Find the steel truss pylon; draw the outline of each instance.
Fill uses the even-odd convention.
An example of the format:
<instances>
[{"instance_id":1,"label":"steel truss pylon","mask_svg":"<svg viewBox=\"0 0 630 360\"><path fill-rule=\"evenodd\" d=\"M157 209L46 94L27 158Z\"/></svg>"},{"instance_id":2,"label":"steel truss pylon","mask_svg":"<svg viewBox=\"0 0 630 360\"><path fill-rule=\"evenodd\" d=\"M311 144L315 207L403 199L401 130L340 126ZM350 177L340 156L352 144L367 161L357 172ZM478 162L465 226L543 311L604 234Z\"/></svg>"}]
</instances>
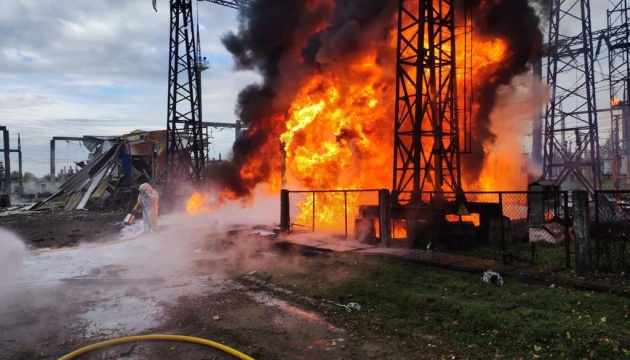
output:
<instances>
[{"instance_id":1,"label":"steel truss pylon","mask_svg":"<svg viewBox=\"0 0 630 360\"><path fill-rule=\"evenodd\" d=\"M395 113L393 186L392 197L394 205L418 205L424 202L423 192L433 192L449 196L461 193L459 129L456 104L457 96L455 53L455 12L453 0L425 0L413 1L399 0L398 20L397 67L397 79Z\"/></svg>"},{"instance_id":2,"label":"steel truss pylon","mask_svg":"<svg viewBox=\"0 0 630 360\"><path fill-rule=\"evenodd\" d=\"M200 74L203 64L198 63L192 6L192 0L170 0L170 13L171 19L170 34L168 97L167 141L166 156L167 160L166 169L166 182L168 187L179 181L192 179L194 183L201 180L205 159L203 139L203 131L201 115L201 97Z\"/></svg>"},{"instance_id":3,"label":"steel truss pylon","mask_svg":"<svg viewBox=\"0 0 630 360\"><path fill-rule=\"evenodd\" d=\"M629 107L630 103L630 8L630 0L620 0L612 10L607 10L607 28L605 38L608 49L609 77L609 86L611 106L611 117L612 173L614 188L620 189L622 180L630 179L628 172L630 168L630 115Z\"/></svg>"},{"instance_id":4,"label":"steel truss pylon","mask_svg":"<svg viewBox=\"0 0 630 360\"><path fill-rule=\"evenodd\" d=\"M551 97L545 112L545 141L543 165L543 177L565 187L579 185L593 195L594 191L601 188L601 179L597 117L595 95L595 85L593 69L593 45L591 27L590 0L551 0L550 5L549 42L547 69L547 82L551 89ZM566 33L567 30L577 30L577 33ZM568 181L576 181L571 185Z\"/></svg>"}]
</instances>

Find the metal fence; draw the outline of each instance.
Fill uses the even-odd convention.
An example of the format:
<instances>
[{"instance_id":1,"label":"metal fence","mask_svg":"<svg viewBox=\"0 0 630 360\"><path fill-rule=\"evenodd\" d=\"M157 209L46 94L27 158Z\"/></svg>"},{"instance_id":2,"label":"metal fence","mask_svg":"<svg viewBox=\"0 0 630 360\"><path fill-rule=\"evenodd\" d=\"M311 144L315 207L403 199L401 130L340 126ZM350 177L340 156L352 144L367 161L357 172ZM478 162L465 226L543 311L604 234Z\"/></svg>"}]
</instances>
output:
<instances>
[{"instance_id":1,"label":"metal fence","mask_svg":"<svg viewBox=\"0 0 630 360\"><path fill-rule=\"evenodd\" d=\"M369 235L376 238L378 233L366 234L366 232L378 231L378 223L364 223L370 221L370 217L365 215L379 206L379 190L321 190L319 191L289 191L289 225L292 232L304 230L322 232L338 236L363 238Z\"/></svg>"},{"instance_id":2,"label":"metal fence","mask_svg":"<svg viewBox=\"0 0 630 360\"><path fill-rule=\"evenodd\" d=\"M467 214L447 216L447 222L440 232L441 238L433 244L435 250L498 260L507 263L527 263L549 266L555 268L567 268L571 266L571 245L569 231L570 225L568 193L561 191L526 192L466 192ZM379 215L379 190L322 190L318 191L286 191L287 222L288 230L295 233L302 231L327 233L335 236L365 240L375 240L380 236ZM390 220L391 239L399 238L401 229L400 220ZM458 238L454 243L448 243L449 234L456 234L450 238ZM456 230L463 225L474 232ZM431 194L422 194L431 199ZM472 237L460 236L464 233Z\"/></svg>"},{"instance_id":3,"label":"metal fence","mask_svg":"<svg viewBox=\"0 0 630 360\"><path fill-rule=\"evenodd\" d=\"M571 268L571 250L570 232L571 220L569 216L569 194L564 191L526 191L521 192L467 192L466 197L472 214L460 217L462 221L472 221L476 226L476 237L470 246L464 246L458 249L446 247L436 250L497 260L507 263L527 263L548 266L552 268ZM496 210L483 214L483 208L487 209L493 206Z\"/></svg>"},{"instance_id":4,"label":"metal fence","mask_svg":"<svg viewBox=\"0 0 630 360\"><path fill-rule=\"evenodd\" d=\"M630 253L628 239L630 236L630 191L596 191L594 199L594 214L595 220L593 226L591 226L591 249L590 253L591 257L590 262L592 267L596 270L617 273L626 272L630 271Z\"/></svg>"}]
</instances>

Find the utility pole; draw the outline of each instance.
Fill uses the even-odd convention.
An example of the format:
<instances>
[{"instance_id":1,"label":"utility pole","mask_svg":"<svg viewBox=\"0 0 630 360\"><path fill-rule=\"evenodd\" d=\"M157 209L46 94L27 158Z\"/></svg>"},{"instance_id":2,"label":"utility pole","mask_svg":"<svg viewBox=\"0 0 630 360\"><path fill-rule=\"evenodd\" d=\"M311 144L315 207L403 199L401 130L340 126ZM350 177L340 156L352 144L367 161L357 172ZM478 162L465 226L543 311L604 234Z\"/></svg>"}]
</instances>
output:
<instances>
[{"instance_id":1,"label":"utility pole","mask_svg":"<svg viewBox=\"0 0 630 360\"><path fill-rule=\"evenodd\" d=\"M18 132L18 150L17 148L18 154L19 176L19 185L22 190L23 182L23 175L22 160L21 141L20 135Z\"/></svg>"},{"instance_id":2,"label":"utility pole","mask_svg":"<svg viewBox=\"0 0 630 360\"><path fill-rule=\"evenodd\" d=\"M10 204L11 184L11 178L10 155L10 143L9 130L4 126L0 126L0 130L3 134L3 142L4 164L4 168L5 172L4 177L4 185L3 183L4 192L9 195L9 202Z\"/></svg>"},{"instance_id":3,"label":"utility pole","mask_svg":"<svg viewBox=\"0 0 630 360\"><path fill-rule=\"evenodd\" d=\"M598 129L593 66L593 47L590 11L590 0L550 0L549 42L547 68L547 82L551 89L551 99L545 111L545 140L543 166L543 177L565 187L581 187L593 197L594 191L601 188L601 178ZM567 185L567 179L575 183Z\"/></svg>"}]
</instances>

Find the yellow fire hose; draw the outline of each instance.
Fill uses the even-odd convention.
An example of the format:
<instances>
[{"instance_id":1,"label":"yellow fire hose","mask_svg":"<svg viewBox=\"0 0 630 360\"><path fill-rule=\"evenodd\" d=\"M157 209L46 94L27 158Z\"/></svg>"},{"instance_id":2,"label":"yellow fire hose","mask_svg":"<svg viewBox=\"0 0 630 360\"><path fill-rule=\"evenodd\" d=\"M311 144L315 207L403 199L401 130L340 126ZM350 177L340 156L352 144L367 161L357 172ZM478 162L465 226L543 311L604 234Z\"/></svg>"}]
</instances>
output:
<instances>
[{"instance_id":1,"label":"yellow fire hose","mask_svg":"<svg viewBox=\"0 0 630 360\"><path fill-rule=\"evenodd\" d=\"M59 360L68 360L73 359L90 351L112 345L122 344L137 341L153 341L160 340L186 342L208 346L220 350L237 358L243 360L254 360L253 358L227 346L213 341L195 337L178 335L172 335L154 334L152 335L142 335L118 338L105 341L90 345L79 349L58 359Z\"/></svg>"}]
</instances>

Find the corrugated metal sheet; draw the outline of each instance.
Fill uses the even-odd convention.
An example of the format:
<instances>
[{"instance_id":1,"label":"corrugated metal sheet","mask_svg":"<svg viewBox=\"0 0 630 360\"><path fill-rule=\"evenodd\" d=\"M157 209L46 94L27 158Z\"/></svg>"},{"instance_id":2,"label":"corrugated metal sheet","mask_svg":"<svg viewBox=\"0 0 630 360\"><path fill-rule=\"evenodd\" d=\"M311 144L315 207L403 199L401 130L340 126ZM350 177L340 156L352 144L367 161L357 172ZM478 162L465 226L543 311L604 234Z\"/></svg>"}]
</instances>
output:
<instances>
[{"instance_id":1,"label":"corrugated metal sheet","mask_svg":"<svg viewBox=\"0 0 630 360\"><path fill-rule=\"evenodd\" d=\"M60 186L60 190L67 194L70 194L82 189L87 185L93 176L110 163L113 159L117 158L122 147L121 143L119 140L117 143L104 153L98 156L90 162L64 183Z\"/></svg>"}]
</instances>

